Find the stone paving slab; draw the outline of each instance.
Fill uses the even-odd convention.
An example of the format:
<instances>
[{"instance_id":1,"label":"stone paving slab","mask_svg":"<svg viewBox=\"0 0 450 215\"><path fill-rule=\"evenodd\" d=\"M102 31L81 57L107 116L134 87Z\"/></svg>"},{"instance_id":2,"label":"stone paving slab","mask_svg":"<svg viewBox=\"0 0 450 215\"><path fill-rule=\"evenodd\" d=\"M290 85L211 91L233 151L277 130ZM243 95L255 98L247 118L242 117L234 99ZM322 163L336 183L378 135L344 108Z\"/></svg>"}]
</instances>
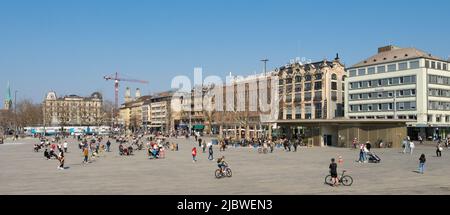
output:
<instances>
[{"instance_id":1,"label":"stone paving slab","mask_svg":"<svg viewBox=\"0 0 450 215\"><path fill-rule=\"evenodd\" d=\"M400 149L372 149L381 157L382 162L378 164L363 164L355 162L358 155L358 150L338 148L300 148L298 152L287 152L277 148L273 154L258 154L254 148L231 148L221 153L216 147L214 151L214 157L224 155L233 172L233 178L214 179L214 171L217 167L216 162L207 160L207 153L203 154L198 147L198 163L192 163L191 148L196 145L193 140L179 139L170 140L179 143L180 151L175 152L167 151L165 159L149 160L143 151L137 151L134 156L125 157L117 155L118 147L114 141L112 145L113 152L103 154L96 161L85 166L81 165L82 157L75 141L69 138L69 151L66 155L66 170L57 170L58 160L43 160L43 152L36 153L32 151L32 144L38 140L21 140L20 144L9 144L0 145L0 194L156 194L160 195L182 194L204 194L208 195L231 194L289 194L412 194L450 194L450 150L445 149L440 158L435 157L435 147L418 146L412 155L399 153ZM324 178L327 174L330 158L343 155L344 165L338 167L338 172L345 168L355 181L351 187L331 187L324 184ZM418 159L422 152L428 157L424 176L415 172L418 166Z\"/></svg>"}]
</instances>

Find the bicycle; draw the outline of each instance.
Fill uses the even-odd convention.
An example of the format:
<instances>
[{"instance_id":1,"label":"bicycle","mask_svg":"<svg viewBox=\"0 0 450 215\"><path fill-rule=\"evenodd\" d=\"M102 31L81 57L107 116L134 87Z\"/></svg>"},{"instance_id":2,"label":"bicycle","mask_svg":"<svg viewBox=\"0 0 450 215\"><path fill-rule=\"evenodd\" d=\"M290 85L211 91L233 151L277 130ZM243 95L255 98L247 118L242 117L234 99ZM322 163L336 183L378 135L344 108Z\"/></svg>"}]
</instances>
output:
<instances>
[{"instance_id":1,"label":"bicycle","mask_svg":"<svg viewBox=\"0 0 450 215\"><path fill-rule=\"evenodd\" d=\"M338 183L343 185L346 186L351 186L353 182L353 178L352 177L348 175L344 175L346 171L347 170L343 170L341 175L342 176L338 177ZM327 175L325 178L325 183L333 186L332 177L331 175Z\"/></svg>"},{"instance_id":2,"label":"bicycle","mask_svg":"<svg viewBox=\"0 0 450 215\"><path fill-rule=\"evenodd\" d=\"M232 177L232 172L230 168L229 168L228 165L225 166L223 172L221 169L217 169L215 172L215 177L218 179L225 177Z\"/></svg>"},{"instance_id":3,"label":"bicycle","mask_svg":"<svg viewBox=\"0 0 450 215\"><path fill-rule=\"evenodd\" d=\"M267 154L268 153L268 149L264 147L258 147L258 153L262 154L261 153Z\"/></svg>"}]
</instances>

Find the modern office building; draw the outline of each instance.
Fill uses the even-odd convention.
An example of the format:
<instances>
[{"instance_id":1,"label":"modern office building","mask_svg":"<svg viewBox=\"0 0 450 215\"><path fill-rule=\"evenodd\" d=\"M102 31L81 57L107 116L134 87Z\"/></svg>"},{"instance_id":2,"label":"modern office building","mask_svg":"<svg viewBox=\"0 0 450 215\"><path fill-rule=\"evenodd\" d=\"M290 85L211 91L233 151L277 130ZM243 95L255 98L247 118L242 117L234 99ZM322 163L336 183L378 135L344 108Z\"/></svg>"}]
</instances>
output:
<instances>
[{"instance_id":1,"label":"modern office building","mask_svg":"<svg viewBox=\"0 0 450 215\"><path fill-rule=\"evenodd\" d=\"M415 48L401 48L393 46L380 47L377 54L362 61L347 69L348 75L348 84L346 94L347 104L345 110L346 116L352 119L391 119L408 120L408 135L415 140L419 135L425 138L433 137L437 135L445 136L450 132L450 80L449 61L440 58Z\"/></svg>"}]
</instances>

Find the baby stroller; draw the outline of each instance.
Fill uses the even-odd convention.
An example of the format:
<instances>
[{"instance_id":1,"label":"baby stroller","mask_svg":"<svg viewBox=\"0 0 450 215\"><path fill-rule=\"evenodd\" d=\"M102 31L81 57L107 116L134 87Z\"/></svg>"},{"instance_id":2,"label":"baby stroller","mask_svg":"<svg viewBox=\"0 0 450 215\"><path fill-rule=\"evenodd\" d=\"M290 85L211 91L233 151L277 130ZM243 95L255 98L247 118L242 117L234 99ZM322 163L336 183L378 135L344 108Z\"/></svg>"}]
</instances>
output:
<instances>
[{"instance_id":1,"label":"baby stroller","mask_svg":"<svg viewBox=\"0 0 450 215\"><path fill-rule=\"evenodd\" d=\"M369 152L367 153L368 159L368 161L372 163L380 163L381 161L381 160L378 155L374 154L376 153Z\"/></svg>"}]
</instances>

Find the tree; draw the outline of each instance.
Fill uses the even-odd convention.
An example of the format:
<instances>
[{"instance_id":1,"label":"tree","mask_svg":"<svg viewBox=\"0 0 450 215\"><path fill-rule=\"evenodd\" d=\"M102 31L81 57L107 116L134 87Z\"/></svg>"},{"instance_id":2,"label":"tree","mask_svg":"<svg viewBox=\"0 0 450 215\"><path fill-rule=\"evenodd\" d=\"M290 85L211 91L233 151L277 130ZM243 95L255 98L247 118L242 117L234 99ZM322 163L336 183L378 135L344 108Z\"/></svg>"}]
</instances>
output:
<instances>
[{"instance_id":1,"label":"tree","mask_svg":"<svg viewBox=\"0 0 450 215\"><path fill-rule=\"evenodd\" d=\"M114 106L113 102L108 100L105 100L102 105L101 113L103 125L111 125L112 123L113 118Z\"/></svg>"},{"instance_id":2,"label":"tree","mask_svg":"<svg viewBox=\"0 0 450 215\"><path fill-rule=\"evenodd\" d=\"M32 100L26 99L17 103L16 112L17 125L20 129L21 128L28 126L34 126L41 125L43 117L42 106L41 104L36 104L31 101Z\"/></svg>"}]
</instances>

